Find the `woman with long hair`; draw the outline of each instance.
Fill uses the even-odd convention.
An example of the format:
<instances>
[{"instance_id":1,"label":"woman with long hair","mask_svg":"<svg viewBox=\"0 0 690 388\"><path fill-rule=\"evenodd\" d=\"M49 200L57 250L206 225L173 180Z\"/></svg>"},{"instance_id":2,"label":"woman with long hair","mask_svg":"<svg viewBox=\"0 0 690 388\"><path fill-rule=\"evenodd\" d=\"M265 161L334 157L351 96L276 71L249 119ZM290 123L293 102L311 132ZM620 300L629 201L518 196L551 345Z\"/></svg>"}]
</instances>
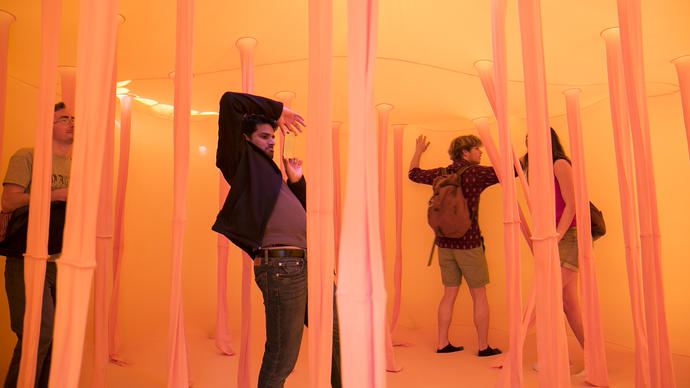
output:
<instances>
[{"instance_id":1,"label":"woman with long hair","mask_svg":"<svg viewBox=\"0 0 690 388\"><path fill-rule=\"evenodd\" d=\"M565 152L558 136L554 129L550 127L555 192L556 230L558 237L558 245L561 267L563 307L567 320L575 336L582 347L584 347L584 337L581 311L578 296L578 264L577 225L575 217L575 204L573 178L571 163ZM528 171L529 156L527 152L521 159L524 171Z\"/></svg>"}]
</instances>

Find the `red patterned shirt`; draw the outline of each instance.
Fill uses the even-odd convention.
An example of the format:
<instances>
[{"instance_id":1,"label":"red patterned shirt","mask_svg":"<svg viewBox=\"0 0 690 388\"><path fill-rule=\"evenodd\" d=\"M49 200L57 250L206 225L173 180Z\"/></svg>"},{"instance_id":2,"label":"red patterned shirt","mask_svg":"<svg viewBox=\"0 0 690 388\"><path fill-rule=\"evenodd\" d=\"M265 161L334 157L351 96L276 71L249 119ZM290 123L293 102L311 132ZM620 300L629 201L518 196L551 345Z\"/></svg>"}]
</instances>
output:
<instances>
[{"instance_id":1,"label":"red patterned shirt","mask_svg":"<svg viewBox=\"0 0 690 388\"><path fill-rule=\"evenodd\" d=\"M461 182L463 193L470 211L471 225L465 235L460 238L456 238L436 237L436 245L441 248L464 249L472 249L481 246L482 242L482 238L478 223L478 210L480 194L485 188L494 184L499 183L494 168L480 165L474 165L465 170L461 177ZM428 170L424 170L419 168L414 168L409 171L408 175L410 180L416 183L432 185L435 178L442 174L442 168L437 168ZM449 174L454 172L471 163L461 158L445 168Z\"/></svg>"}]
</instances>

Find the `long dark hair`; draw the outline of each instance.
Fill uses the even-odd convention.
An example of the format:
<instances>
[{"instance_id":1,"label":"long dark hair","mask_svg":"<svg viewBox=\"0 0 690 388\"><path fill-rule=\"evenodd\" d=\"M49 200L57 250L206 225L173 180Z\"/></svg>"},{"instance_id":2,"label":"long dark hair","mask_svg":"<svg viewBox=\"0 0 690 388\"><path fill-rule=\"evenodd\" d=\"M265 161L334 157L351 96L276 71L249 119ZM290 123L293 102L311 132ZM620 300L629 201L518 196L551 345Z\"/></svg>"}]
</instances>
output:
<instances>
[{"instance_id":1,"label":"long dark hair","mask_svg":"<svg viewBox=\"0 0 690 388\"><path fill-rule=\"evenodd\" d=\"M552 163L560 159L564 159L570 164L571 162L566 153L555 130L550 127L551 138L552 158ZM528 153L526 152L521 159L523 169L527 171L528 169Z\"/></svg>"}]
</instances>

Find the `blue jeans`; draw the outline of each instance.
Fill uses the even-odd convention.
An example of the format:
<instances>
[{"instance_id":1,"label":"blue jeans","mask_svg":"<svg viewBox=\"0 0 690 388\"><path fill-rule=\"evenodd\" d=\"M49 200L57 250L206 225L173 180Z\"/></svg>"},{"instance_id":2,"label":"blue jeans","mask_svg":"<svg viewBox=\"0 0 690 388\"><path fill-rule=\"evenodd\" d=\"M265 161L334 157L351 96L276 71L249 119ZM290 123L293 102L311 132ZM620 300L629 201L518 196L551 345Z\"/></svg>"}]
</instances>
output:
<instances>
[{"instance_id":1,"label":"blue jeans","mask_svg":"<svg viewBox=\"0 0 690 388\"><path fill-rule=\"evenodd\" d=\"M17 343L14 350L5 381L4 388L16 388L21 357L25 304L24 259L8 257L6 261L5 272L5 285L9 306L11 329L17 336ZM48 387L48 383L51 361L53 330L56 294L56 283L57 271L55 262L48 262L46 267L45 282L43 290L43 297L40 330L38 346L35 387Z\"/></svg>"},{"instance_id":2,"label":"blue jeans","mask_svg":"<svg viewBox=\"0 0 690 388\"><path fill-rule=\"evenodd\" d=\"M254 267L255 273L255 280L262 293L264 301L266 321L266 340L264 353L258 381L258 388L283 388L286 379L293 369L297 360L302 338L303 329L306 322L307 310L307 271L305 258L285 257L275 257ZM331 386L341 388L339 337L337 314L334 301L333 348L331 379Z\"/></svg>"}]
</instances>

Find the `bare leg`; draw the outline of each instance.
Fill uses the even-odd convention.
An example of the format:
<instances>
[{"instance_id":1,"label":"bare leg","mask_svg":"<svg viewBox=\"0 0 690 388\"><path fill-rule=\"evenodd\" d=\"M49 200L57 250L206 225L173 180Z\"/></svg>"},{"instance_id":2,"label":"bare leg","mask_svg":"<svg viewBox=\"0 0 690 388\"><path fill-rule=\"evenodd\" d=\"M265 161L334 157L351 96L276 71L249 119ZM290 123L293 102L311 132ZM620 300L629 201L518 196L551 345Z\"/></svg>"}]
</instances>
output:
<instances>
[{"instance_id":1,"label":"bare leg","mask_svg":"<svg viewBox=\"0 0 690 388\"><path fill-rule=\"evenodd\" d=\"M470 288L470 292L473 302L473 312L474 324L476 329L478 342L478 349L482 350L487 348L488 344L487 340L488 336L489 316L489 310L485 286L475 288Z\"/></svg>"},{"instance_id":2,"label":"bare leg","mask_svg":"<svg viewBox=\"0 0 690 388\"><path fill-rule=\"evenodd\" d=\"M449 340L448 336L449 332L449 327L451 322L454 304L456 299L459 287L457 286L454 287L444 286L444 293L438 308L438 343L437 349L441 349L449 344Z\"/></svg>"},{"instance_id":3,"label":"bare leg","mask_svg":"<svg viewBox=\"0 0 690 388\"><path fill-rule=\"evenodd\" d=\"M563 297L563 307L568 322L573 332L581 346L584 347L584 339L582 318L578 295L578 273L574 271L561 267L563 287L562 291Z\"/></svg>"}]
</instances>

